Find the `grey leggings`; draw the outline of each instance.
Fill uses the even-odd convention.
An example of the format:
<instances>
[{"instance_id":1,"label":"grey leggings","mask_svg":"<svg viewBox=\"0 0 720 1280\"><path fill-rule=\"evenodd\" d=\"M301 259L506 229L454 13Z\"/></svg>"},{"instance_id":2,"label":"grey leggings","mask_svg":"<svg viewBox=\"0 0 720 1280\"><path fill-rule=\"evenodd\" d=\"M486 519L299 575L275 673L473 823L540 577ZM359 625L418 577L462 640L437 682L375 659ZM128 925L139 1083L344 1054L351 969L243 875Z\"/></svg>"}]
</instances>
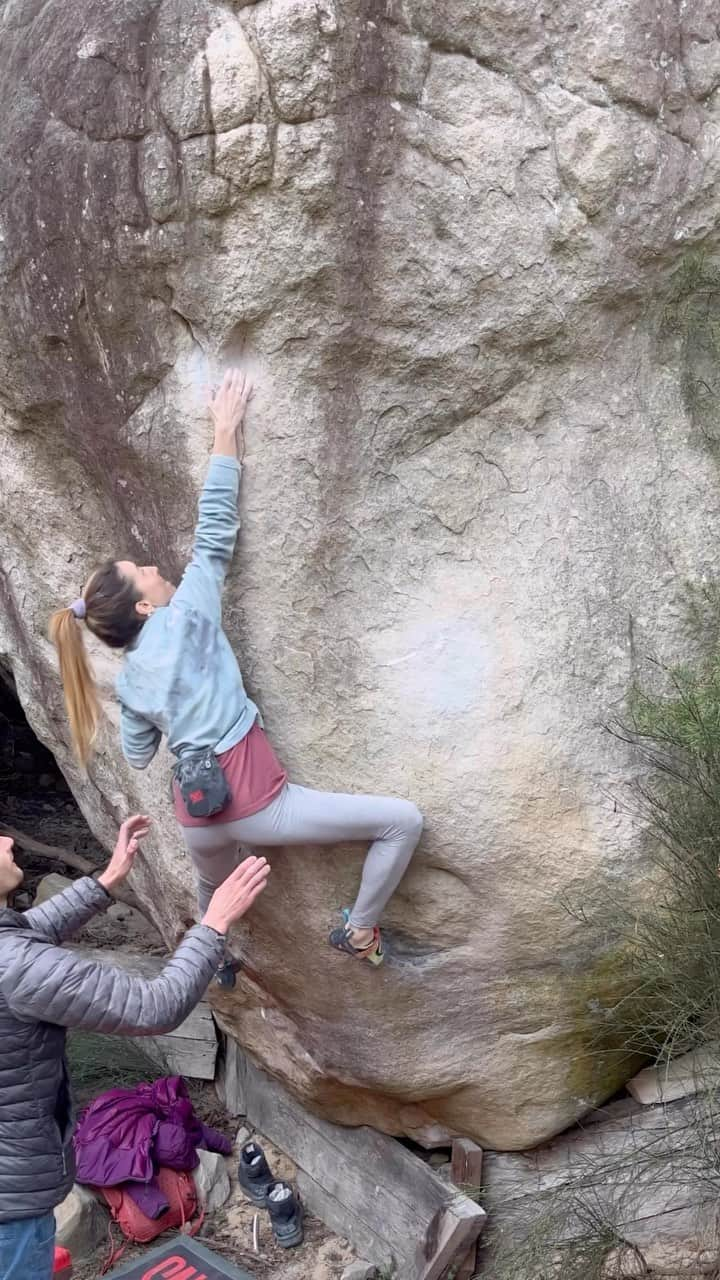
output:
<instances>
[{"instance_id":1,"label":"grey leggings","mask_svg":"<svg viewBox=\"0 0 720 1280\"><path fill-rule=\"evenodd\" d=\"M200 911L204 913L214 891L238 864L241 844L268 846L311 843L328 844L346 840L372 840L365 862L359 893L350 915L350 924L360 928L373 926L401 880L420 837L423 821L421 813L413 803L397 798L322 792L286 782L282 791L266 808L248 817L212 826L183 828L183 834L196 870Z\"/></svg>"}]
</instances>

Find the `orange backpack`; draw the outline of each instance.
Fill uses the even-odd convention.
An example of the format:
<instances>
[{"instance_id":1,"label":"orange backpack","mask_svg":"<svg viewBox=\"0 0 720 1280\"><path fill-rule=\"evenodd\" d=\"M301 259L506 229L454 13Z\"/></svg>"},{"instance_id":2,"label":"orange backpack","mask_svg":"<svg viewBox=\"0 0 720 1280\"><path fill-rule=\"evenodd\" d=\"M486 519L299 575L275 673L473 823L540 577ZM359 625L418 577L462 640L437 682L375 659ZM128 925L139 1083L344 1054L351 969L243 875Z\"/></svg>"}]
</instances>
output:
<instances>
[{"instance_id":1,"label":"orange backpack","mask_svg":"<svg viewBox=\"0 0 720 1280\"><path fill-rule=\"evenodd\" d=\"M122 1187L92 1187L93 1192L105 1201L109 1208L113 1219L119 1226L127 1242L135 1244L150 1242L169 1229L184 1229L188 1235L195 1235L202 1223L203 1213L193 1222L198 1210L198 1199L192 1175L162 1167L158 1170L157 1181L170 1207L165 1213L155 1219L147 1217ZM119 1250L113 1250L103 1269L103 1274L115 1263L127 1247L125 1243Z\"/></svg>"}]
</instances>

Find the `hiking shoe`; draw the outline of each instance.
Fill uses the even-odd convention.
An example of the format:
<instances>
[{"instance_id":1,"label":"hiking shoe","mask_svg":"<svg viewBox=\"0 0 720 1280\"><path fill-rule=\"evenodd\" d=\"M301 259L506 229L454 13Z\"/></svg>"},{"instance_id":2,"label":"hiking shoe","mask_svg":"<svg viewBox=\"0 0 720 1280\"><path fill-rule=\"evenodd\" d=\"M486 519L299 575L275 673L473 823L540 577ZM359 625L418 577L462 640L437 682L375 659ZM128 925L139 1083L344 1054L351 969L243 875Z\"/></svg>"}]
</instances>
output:
<instances>
[{"instance_id":1,"label":"hiking shoe","mask_svg":"<svg viewBox=\"0 0 720 1280\"><path fill-rule=\"evenodd\" d=\"M238 1168L238 1179L240 1187L255 1205L263 1208L267 1208L267 1192L269 1187L275 1185L274 1176L270 1170L262 1148L257 1142L249 1141L241 1150Z\"/></svg>"},{"instance_id":2,"label":"hiking shoe","mask_svg":"<svg viewBox=\"0 0 720 1280\"><path fill-rule=\"evenodd\" d=\"M277 1244L284 1248L295 1247L303 1242L303 1208L301 1202L287 1183L279 1180L271 1183L267 1192L266 1207L269 1213L273 1235Z\"/></svg>"},{"instance_id":3,"label":"hiking shoe","mask_svg":"<svg viewBox=\"0 0 720 1280\"><path fill-rule=\"evenodd\" d=\"M333 948L346 953L357 959L364 960L375 966L380 966L384 961L384 954L381 935L378 926L374 927L372 940L364 947L356 947L352 941L352 929L349 923L349 908L344 908L342 912L344 925L331 931L328 941Z\"/></svg>"},{"instance_id":4,"label":"hiking shoe","mask_svg":"<svg viewBox=\"0 0 720 1280\"><path fill-rule=\"evenodd\" d=\"M234 988L236 984L236 975L242 966L242 961L227 954L217 967L215 971L214 979L217 985L226 990Z\"/></svg>"}]
</instances>

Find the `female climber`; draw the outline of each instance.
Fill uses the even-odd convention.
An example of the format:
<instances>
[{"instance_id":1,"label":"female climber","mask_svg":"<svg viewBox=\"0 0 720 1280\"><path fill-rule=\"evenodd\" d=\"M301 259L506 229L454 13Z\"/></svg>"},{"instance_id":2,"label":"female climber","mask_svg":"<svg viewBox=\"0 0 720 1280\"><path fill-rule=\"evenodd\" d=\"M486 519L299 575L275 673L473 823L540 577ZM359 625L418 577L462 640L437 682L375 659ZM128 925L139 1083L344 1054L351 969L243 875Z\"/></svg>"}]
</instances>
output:
<instances>
[{"instance_id":1,"label":"female climber","mask_svg":"<svg viewBox=\"0 0 720 1280\"><path fill-rule=\"evenodd\" d=\"M221 593L237 539L239 486L244 449L243 422L252 387L239 371L229 371L208 406L214 423L214 444L200 503L192 557L178 587L165 580L155 566L138 565L130 560L107 560L89 576L79 600L53 614L49 630L57 648L69 720L78 759L87 764L99 722L98 697L83 638L81 623L108 646L125 651L116 687L121 707L121 745L127 762L142 770L153 760L163 733L176 760L173 788L176 815L196 871L200 911L204 912L214 891L238 864L241 845L265 846L371 840L355 905L342 911L343 923L329 933L332 948L379 966L385 957L378 919L406 870L422 831L422 816L415 805L401 798L321 792L290 782L265 735L258 709L245 691L239 667L221 623ZM233 986L240 962L228 957L216 975L221 986Z\"/></svg>"}]
</instances>

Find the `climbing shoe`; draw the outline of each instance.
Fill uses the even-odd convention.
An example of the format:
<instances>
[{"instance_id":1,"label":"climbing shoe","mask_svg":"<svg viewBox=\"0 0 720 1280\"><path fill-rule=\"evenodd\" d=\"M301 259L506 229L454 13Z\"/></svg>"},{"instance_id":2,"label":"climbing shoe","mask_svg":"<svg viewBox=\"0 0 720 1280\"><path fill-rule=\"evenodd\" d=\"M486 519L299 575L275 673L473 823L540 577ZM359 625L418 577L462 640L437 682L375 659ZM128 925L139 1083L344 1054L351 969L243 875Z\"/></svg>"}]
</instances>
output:
<instances>
[{"instance_id":1,"label":"climbing shoe","mask_svg":"<svg viewBox=\"0 0 720 1280\"><path fill-rule=\"evenodd\" d=\"M345 908L342 912L344 922L342 926L332 930L329 936L329 942L332 947L357 959L364 960L375 966L380 966L384 960L384 954L379 927L375 926L373 930L373 936L370 942L362 947L355 946L352 941L353 931L349 923L349 909Z\"/></svg>"},{"instance_id":2,"label":"climbing shoe","mask_svg":"<svg viewBox=\"0 0 720 1280\"><path fill-rule=\"evenodd\" d=\"M215 971L214 979L217 985L226 990L234 988L236 984L236 975L242 966L242 961L228 954L226 954L221 962L217 967Z\"/></svg>"},{"instance_id":3,"label":"climbing shoe","mask_svg":"<svg viewBox=\"0 0 720 1280\"><path fill-rule=\"evenodd\" d=\"M270 1170L262 1148L258 1143L250 1141L241 1149L238 1171L238 1179L240 1187L256 1206L267 1208L267 1190L276 1184L274 1176Z\"/></svg>"},{"instance_id":4,"label":"climbing shoe","mask_svg":"<svg viewBox=\"0 0 720 1280\"><path fill-rule=\"evenodd\" d=\"M301 1202L287 1183L278 1180L271 1183L267 1192L266 1207L269 1213L273 1235L277 1244L284 1248L295 1247L303 1242L303 1210Z\"/></svg>"}]
</instances>

